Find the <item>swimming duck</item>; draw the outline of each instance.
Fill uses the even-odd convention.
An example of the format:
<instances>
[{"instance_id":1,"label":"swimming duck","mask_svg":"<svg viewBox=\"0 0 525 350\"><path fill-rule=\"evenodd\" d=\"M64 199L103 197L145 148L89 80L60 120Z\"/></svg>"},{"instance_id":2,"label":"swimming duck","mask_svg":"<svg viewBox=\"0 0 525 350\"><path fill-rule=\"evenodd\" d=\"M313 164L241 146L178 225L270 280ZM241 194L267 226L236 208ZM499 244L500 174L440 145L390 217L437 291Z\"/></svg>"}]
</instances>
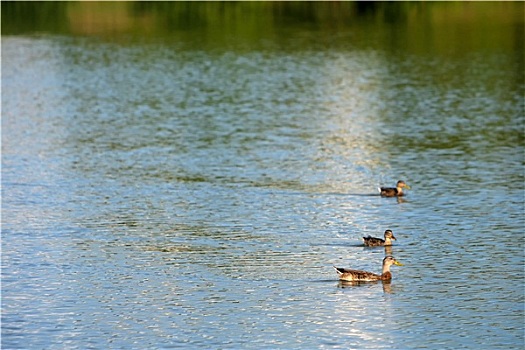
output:
<instances>
[{"instance_id":1,"label":"swimming duck","mask_svg":"<svg viewBox=\"0 0 525 350\"><path fill-rule=\"evenodd\" d=\"M392 231L387 229L384 233L384 239L379 238L370 236L370 235L367 237L363 237L365 247L366 246L372 247L381 246L391 246L392 244L392 239L397 240L394 236Z\"/></svg>"},{"instance_id":2,"label":"swimming duck","mask_svg":"<svg viewBox=\"0 0 525 350\"><path fill-rule=\"evenodd\" d=\"M392 275L390 271L390 266L393 265L404 266L399 262L392 256L388 256L383 259L382 274L380 275L366 271L349 269L334 267L338 274L340 280L347 281L374 281L383 280L383 281L392 279Z\"/></svg>"},{"instance_id":3,"label":"swimming duck","mask_svg":"<svg viewBox=\"0 0 525 350\"><path fill-rule=\"evenodd\" d=\"M379 188L380 192L380 195L384 197L391 197L402 196L404 195L403 190L403 188L410 189L410 186L405 183L404 181L400 180L397 183L395 188L387 187L381 187Z\"/></svg>"}]
</instances>

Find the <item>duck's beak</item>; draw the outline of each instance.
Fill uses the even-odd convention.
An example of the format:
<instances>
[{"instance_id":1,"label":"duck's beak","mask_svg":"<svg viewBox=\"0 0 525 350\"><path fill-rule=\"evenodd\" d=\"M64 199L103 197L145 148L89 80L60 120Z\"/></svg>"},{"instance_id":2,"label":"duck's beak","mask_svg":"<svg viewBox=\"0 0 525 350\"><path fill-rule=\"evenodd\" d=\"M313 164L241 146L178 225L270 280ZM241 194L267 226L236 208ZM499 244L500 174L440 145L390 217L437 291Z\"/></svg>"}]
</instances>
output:
<instances>
[{"instance_id":1,"label":"duck's beak","mask_svg":"<svg viewBox=\"0 0 525 350\"><path fill-rule=\"evenodd\" d=\"M394 263L395 265L400 266L405 266L403 264L396 260Z\"/></svg>"},{"instance_id":2,"label":"duck's beak","mask_svg":"<svg viewBox=\"0 0 525 350\"><path fill-rule=\"evenodd\" d=\"M392 239L397 240L395 237L395 236L392 235Z\"/></svg>"},{"instance_id":3,"label":"duck's beak","mask_svg":"<svg viewBox=\"0 0 525 350\"><path fill-rule=\"evenodd\" d=\"M405 188L407 189L411 189L411 187L407 184L405 184Z\"/></svg>"}]
</instances>

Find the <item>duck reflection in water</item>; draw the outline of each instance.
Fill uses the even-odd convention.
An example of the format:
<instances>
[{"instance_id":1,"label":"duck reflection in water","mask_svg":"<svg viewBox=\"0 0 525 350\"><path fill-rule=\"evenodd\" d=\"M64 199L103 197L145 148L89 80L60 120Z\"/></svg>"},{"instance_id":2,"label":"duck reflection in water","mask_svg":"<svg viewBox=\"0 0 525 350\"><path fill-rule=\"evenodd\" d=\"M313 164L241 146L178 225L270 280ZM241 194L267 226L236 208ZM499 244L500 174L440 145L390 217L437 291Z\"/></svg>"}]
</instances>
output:
<instances>
[{"instance_id":1,"label":"duck reflection in water","mask_svg":"<svg viewBox=\"0 0 525 350\"><path fill-rule=\"evenodd\" d=\"M338 287L341 288L348 288L360 286L365 285L376 284L380 282L378 281L367 282L353 281L349 281L339 280L338 283ZM383 288L383 292L390 294L392 293L392 291L391 280L385 280L381 281Z\"/></svg>"}]
</instances>

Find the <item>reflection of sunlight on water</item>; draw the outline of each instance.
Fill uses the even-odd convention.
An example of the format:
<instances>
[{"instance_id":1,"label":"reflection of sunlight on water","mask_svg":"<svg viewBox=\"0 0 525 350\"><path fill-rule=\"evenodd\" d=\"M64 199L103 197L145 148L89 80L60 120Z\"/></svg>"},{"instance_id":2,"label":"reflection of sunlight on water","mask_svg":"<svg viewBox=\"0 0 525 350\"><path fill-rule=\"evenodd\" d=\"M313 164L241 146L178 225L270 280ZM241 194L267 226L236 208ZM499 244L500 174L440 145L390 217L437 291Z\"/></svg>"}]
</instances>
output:
<instances>
[{"instance_id":1,"label":"reflection of sunlight on water","mask_svg":"<svg viewBox=\"0 0 525 350\"><path fill-rule=\"evenodd\" d=\"M321 112L327 117L319 119L324 123L319 126L324 135L319 152L318 158L326 163L327 175L326 184L336 191L344 193L376 193L376 186L381 179L381 175L383 165L377 155L380 148L380 115L384 107L380 102L378 91L381 87L383 59L373 51L364 52L352 51L330 57L326 60L326 64L323 68L324 80L319 84L318 91L322 96L321 100L326 102L322 106Z\"/></svg>"},{"instance_id":2,"label":"reflection of sunlight on water","mask_svg":"<svg viewBox=\"0 0 525 350\"><path fill-rule=\"evenodd\" d=\"M337 284L341 289L341 293L338 293L334 301L334 322L339 325L338 330L343 334L354 340L358 344L366 343L368 347L377 344L384 344L394 343L396 337L391 330L396 328L390 297L386 293L391 293L391 286L389 282L371 282L365 283L345 282Z\"/></svg>"}]
</instances>

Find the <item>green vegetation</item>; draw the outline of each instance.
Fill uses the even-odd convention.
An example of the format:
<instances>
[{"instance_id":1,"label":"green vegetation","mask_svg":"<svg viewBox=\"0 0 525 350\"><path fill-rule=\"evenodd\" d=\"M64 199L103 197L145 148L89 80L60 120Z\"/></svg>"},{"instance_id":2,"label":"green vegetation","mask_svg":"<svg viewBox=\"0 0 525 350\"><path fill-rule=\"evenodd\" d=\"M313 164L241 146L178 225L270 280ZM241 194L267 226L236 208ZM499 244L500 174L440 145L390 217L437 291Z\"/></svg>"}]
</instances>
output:
<instances>
[{"instance_id":1,"label":"green vegetation","mask_svg":"<svg viewBox=\"0 0 525 350\"><path fill-rule=\"evenodd\" d=\"M186 43L208 47L229 47L257 49L270 42L280 48L300 48L306 40L310 48L313 42L323 48L367 47L371 42L388 50L397 50L417 54L425 53L446 55L481 50L523 52L524 34L524 2L302 2L132 2L2 2L2 35L20 35L53 34L96 37L107 41L164 41Z\"/></svg>"}]
</instances>

